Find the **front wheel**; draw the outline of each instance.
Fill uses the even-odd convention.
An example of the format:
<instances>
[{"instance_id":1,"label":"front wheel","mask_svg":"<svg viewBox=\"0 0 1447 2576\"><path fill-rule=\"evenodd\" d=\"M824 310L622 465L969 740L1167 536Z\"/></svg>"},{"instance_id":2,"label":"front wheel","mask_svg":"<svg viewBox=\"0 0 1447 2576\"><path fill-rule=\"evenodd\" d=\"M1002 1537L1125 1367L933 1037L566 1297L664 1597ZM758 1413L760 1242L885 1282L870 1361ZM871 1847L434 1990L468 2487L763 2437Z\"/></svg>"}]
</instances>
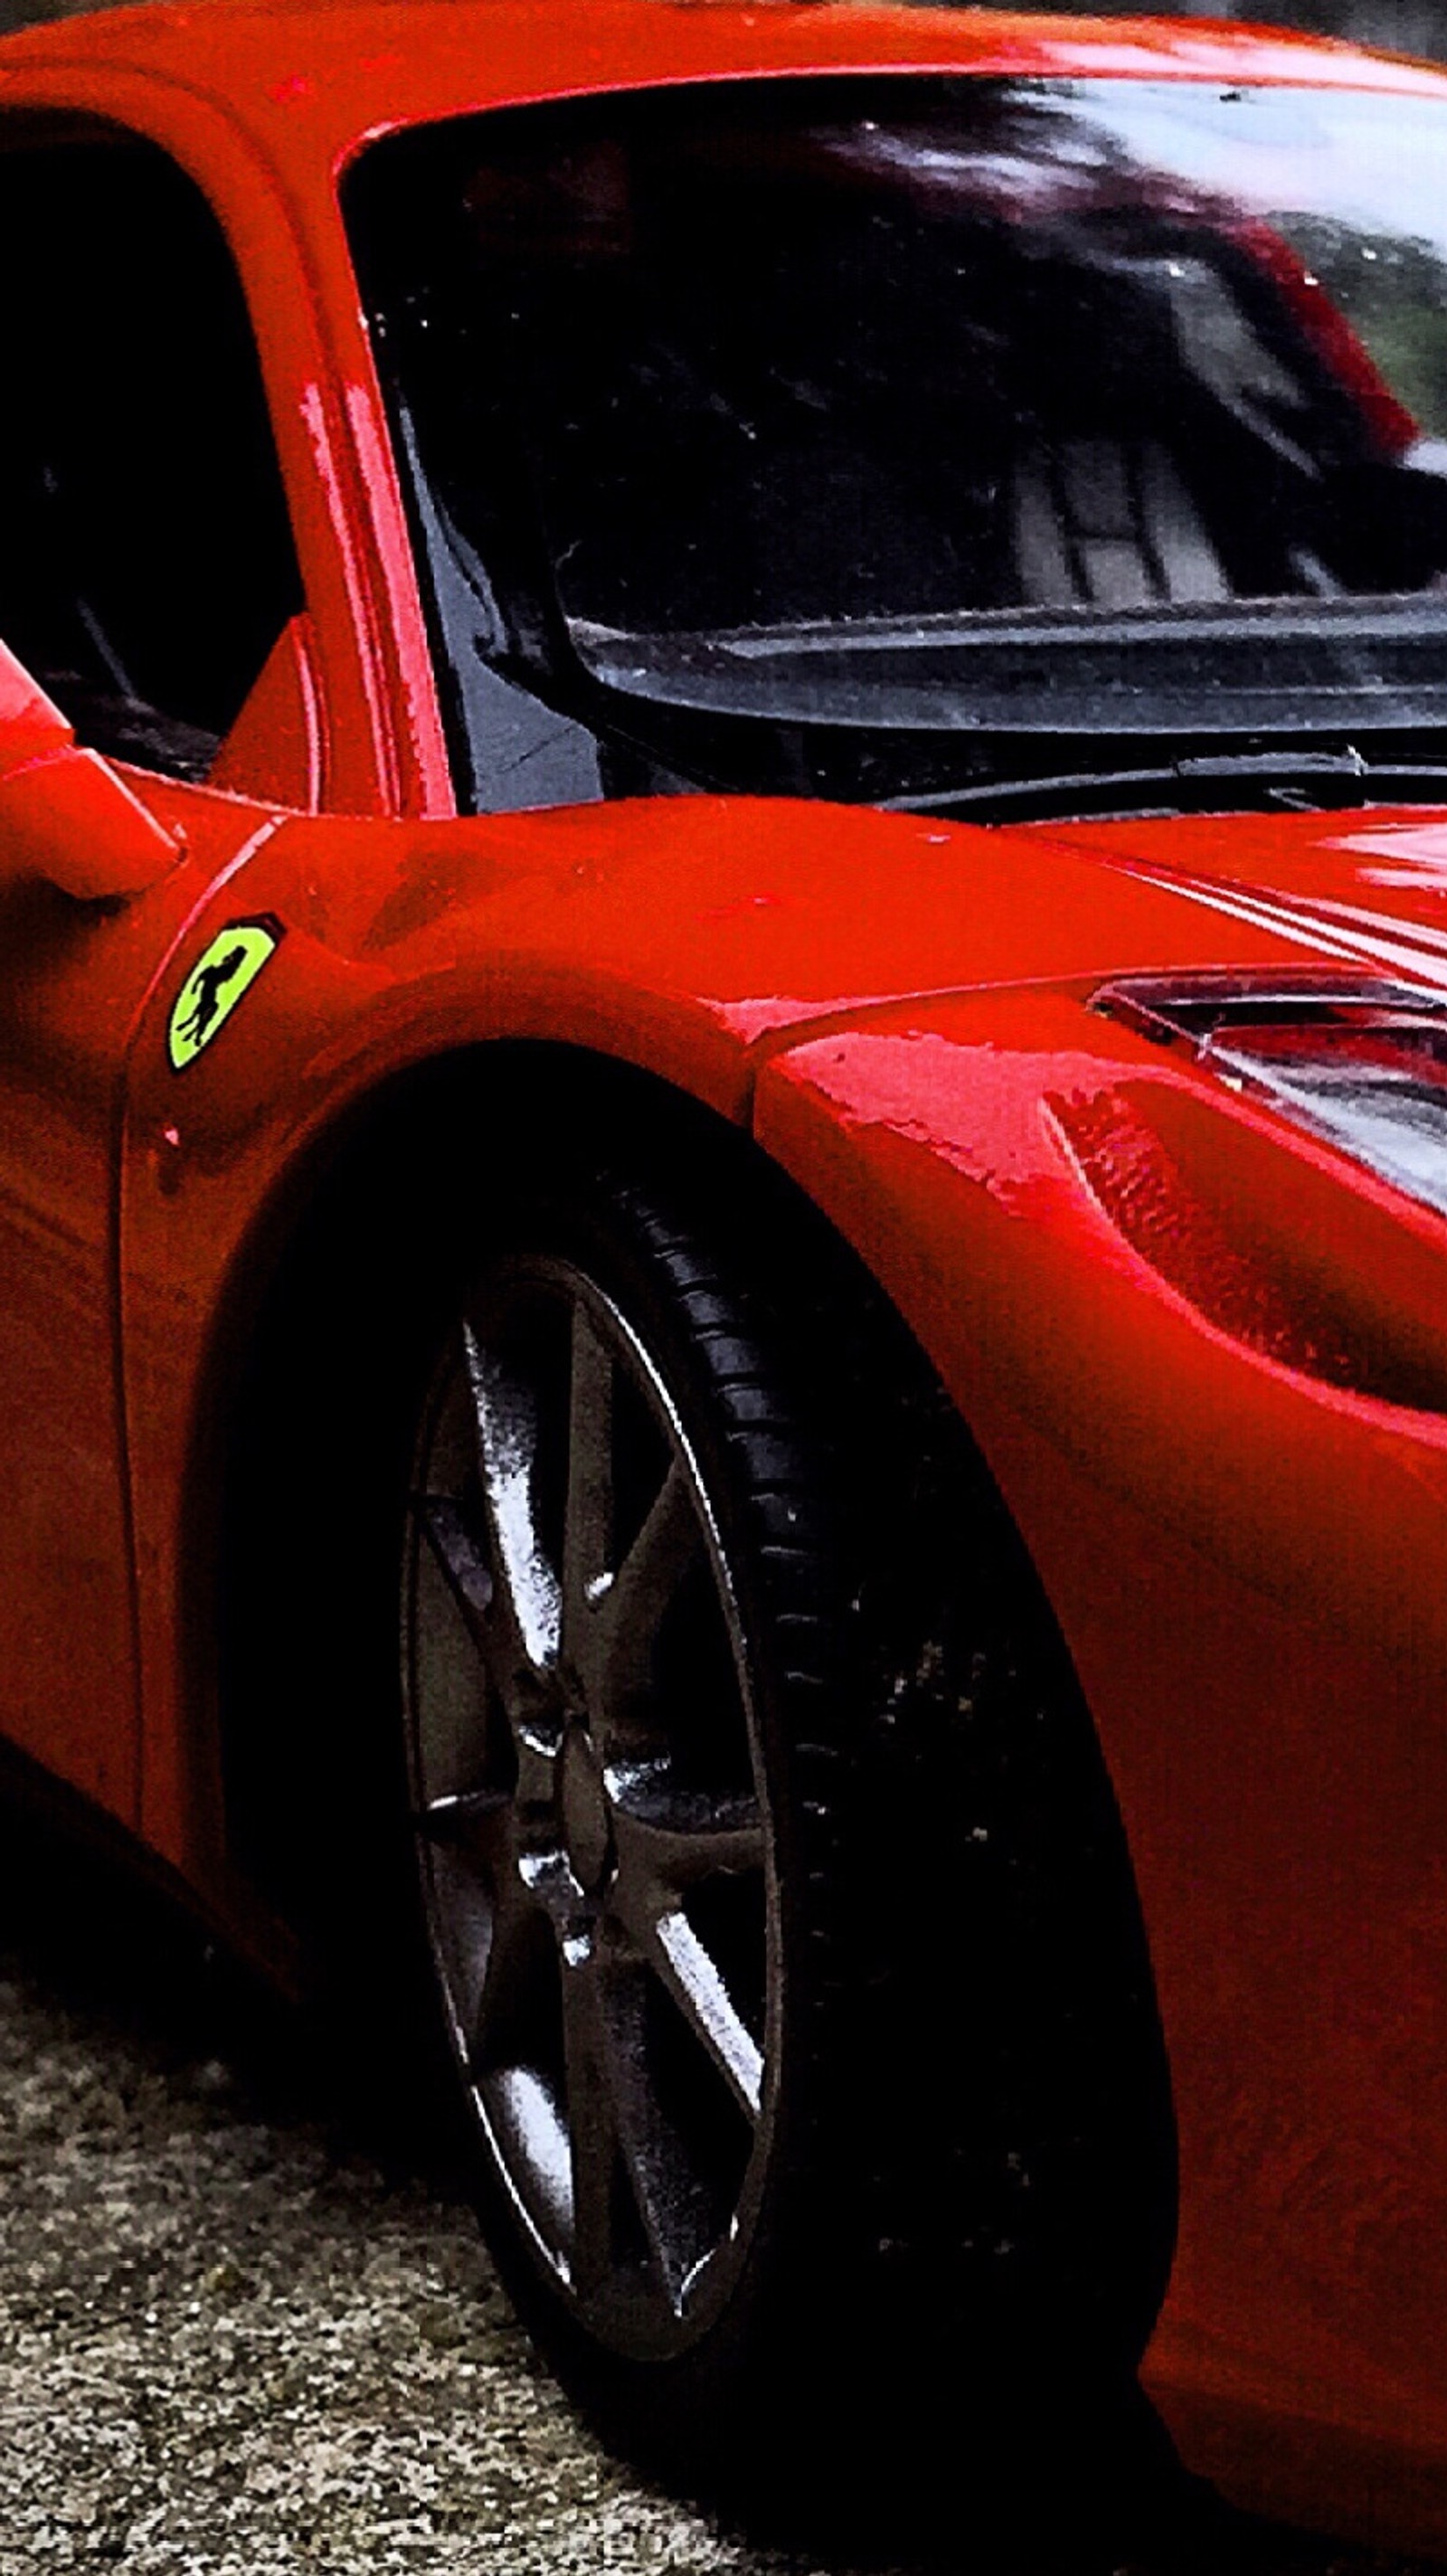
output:
<instances>
[{"instance_id":1,"label":"front wheel","mask_svg":"<svg viewBox=\"0 0 1447 2576\"><path fill-rule=\"evenodd\" d=\"M619 2357L662 2361L692 2348L729 2308L753 2241L777 2123L783 1982L778 1836L758 1703L760 1648L744 1605L750 1588L660 1359L589 1260L532 1245L499 1256L485 1270L439 1366L419 1445L407 1563L404 1670L414 1817L429 1941L450 2036L494 2192L545 2293L577 2330Z\"/></svg>"},{"instance_id":2,"label":"front wheel","mask_svg":"<svg viewBox=\"0 0 1447 2576\"><path fill-rule=\"evenodd\" d=\"M413 1454L404 1551L402 1677L411 1813L431 1969L466 2108L484 2224L524 2318L562 2375L624 2444L664 2464L717 2469L740 2440L778 2439L830 2389L860 2396L945 2370L1000 2414L1074 2378L1125 2385L1164 2280L1163 2069L1125 1850L1089 1726L1043 1603L999 1504L904 1338L810 1265L811 1233L761 1223L757 1204L580 1165L497 1211L438 1351Z\"/></svg>"}]
</instances>

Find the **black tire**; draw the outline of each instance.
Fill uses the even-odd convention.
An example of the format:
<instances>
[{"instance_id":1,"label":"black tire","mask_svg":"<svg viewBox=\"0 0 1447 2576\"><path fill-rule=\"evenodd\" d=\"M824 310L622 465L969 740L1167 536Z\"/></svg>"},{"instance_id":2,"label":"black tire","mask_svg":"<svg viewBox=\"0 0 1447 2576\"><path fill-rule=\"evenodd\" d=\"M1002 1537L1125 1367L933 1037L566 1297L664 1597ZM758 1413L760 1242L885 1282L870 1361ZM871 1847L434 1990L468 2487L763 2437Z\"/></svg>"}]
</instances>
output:
<instances>
[{"instance_id":1,"label":"black tire","mask_svg":"<svg viewBox=\"0 0 1447 2576\"><path fill-rule=\"evenodd\" d=\"M708 1191L580 1159L495 1208L459 1310L423 1412L408 1555L404 1696L432 1958L473 2124L483 2222L524 2319L563 2377L627 2448L695 2475L800 2434L842 2404L962 2386L990 2438L1126 2386L1162 2292L1168 2235L1163 2064L1122 1836L1074 1679L1010 1526L931 1383L807 1229L715 1173ZM647 1551L665 1482L689 1491L687 1569L658 1616L635 1581L623 1695L583 1671L591 1610L559 1608L570 1458L586 1454L567 1397L583 1383L586 1416L602 1347L614 1390L611 1462L627 1527L597 1570L612 1593ZM501 1543L482 1490L500 1463L557 1616L550 1650L498 1649ZM460 1777L427 1776L425 1695L440 1688L453 1727L466 1658L490 1665ZM532 1891L490 2005L470 2000L457 1937L500 1949L498 1889L523 1872ZM682 1919L692 1965L683 1977L656 1927ZM571 2211L546 2178L564 2154L582 2185ZM568 2011L588 2024L572 2083ZM613 2123L605 2180L586 2149ZM458 1794L481 1796L459 1838ZM518 1501L530 1441L535 1499ZM576 2004L584 1954L597 1991Z\"/></svg>"},{"instance_id":2,"label":"black tire","mask_svg":"<svg viewBox=\"0 0 1447 2576\"><path fill-rule=\"evenodd\" d=\"M1172 2246L1173 2147L1164 2056L1125 1843L1087 1712L1032 1569L964 1431L908 1337L833 1237L745 1147L679 1118L623 1157L604 1138L651 1133L632 1101L590 1130L574 1107L489 1163L480 1204L459 1214L450 1129L433 1162L401 1143L391 1165L396 1217L380 1240L373 1201L345 1171L315 1205L322 1253L284 1288L241 1394L242 1459L231 1525L231 1814L254 1870L328 1938L355 1998L353 2052L375 2061L387 1994L419 1951L448 2036L470 2178L499 2268L537 2345L612 2442L666 2475L738 2489L740 2466L810 2482L810 2431L827 2425L831 2479L851 2424L871 2446L936 2401L980 2467L1073 2422L1083 2442L1128 2389L1162 2294ZM633 1660L627 1761L591 1725L584 1675L532 1672L536 1733L569 1738L566 1760L523 1777L482 1657L497 1561L477 1469L457 1452L464 1320L480 1353L540 1397L538 1555L555 1555L566 1473L566 1383L548 1356L570 1299L611 1335L634 1426L617 1459L635 1529L680 1455L695 1519L694 1597ZM626 2295L601 2299L570 2277L565 2194L541 2205L497 2105L509 2053L569 2126L559 1998L565 1943L605 1916L621 1875L619 1765L624 1797L684 1800L673 1821L732 1833L728 1868L701 1869L680 1908L737 2010L722 2047L701 2044L657 1965L619 1954L633 2039L619 2063L664 2127L684 2136L677 2259L661 2261L624 2154L600 2194ZM474 2059L439 1874L467 1878L478 1955L491 1937L498 1800L522 1810L537 1899L512 2001ZM457 1778L439 1772L418 1635L448 1623ZM253 1612L259 1598L304 1640L281 1672ZM404 1560L401 1709L395 1683L397 1561Z\"/></svg>"}]
</instances>

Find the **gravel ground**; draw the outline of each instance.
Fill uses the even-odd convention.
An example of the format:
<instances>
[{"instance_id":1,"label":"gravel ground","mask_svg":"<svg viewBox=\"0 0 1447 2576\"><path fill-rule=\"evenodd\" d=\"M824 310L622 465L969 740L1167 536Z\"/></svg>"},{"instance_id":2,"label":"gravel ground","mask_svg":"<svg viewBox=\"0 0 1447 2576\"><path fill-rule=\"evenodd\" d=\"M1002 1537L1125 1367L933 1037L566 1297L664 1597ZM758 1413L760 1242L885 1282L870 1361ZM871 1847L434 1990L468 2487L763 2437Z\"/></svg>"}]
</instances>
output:
<instances>
[{"instance_id":1,"label":"gravel ground","mask_svg":"<svg viewBox=\"0 0 1447 2576\"><path fill-rule=\"evenodd\" d=\"M131 2576L269 2576L279 2570L486 2571L488 2576L563 2576L563 2571L774 2571L787 2561L753 2553L618 2469L580 2428L515 2325L451 2178L400 2161L393 2142L349 2129L334 2080L310 2057L308 2035L216 1975L187 1925L63 1849L6 1851L0 1838L0 2568L4 2575L107 2563Z\"/></svg>"},{"instance_id":2,"label":"gravel ground","mask_svg":"<svg viewBox=\"0 0 1447 2576\"><path fill-rule=\"evenodd\" d=\"M848 2550L758 2546L650 2488L599 2450L540 2369L499 2291L454 2179L415 2138L384 2133L354 2106L293 2016L245 1995L208 1961L193 1930L110 1871L11 1822L0 1826L0 2576L108 2564L134 2576L269 2576L292 2570L366 2576L594 2576L855 2576ZM1134 2576L1339 2576L1413 2576L1413 2570L1254 2525L1209 2523L1132 2552ZM1116 2552L1070 2543L1049 2552L1049 2576L1106 2576ZM965 2564L950 2536L906 2555L937 2570ZM960 2530L958 2497L936 2529Z\"/></svg>"}]
</instances>

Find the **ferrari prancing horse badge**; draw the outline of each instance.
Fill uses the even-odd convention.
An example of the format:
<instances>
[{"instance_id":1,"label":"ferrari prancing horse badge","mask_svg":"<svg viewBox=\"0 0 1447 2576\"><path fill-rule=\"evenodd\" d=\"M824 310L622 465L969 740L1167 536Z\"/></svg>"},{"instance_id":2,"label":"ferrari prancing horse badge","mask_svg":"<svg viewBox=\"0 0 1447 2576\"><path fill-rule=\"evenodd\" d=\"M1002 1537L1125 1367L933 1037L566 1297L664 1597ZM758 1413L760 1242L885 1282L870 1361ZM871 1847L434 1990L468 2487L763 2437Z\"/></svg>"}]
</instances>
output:
<instances>
[{"instance_id":1,"label":"ferrari prancing horse badge","mask_svg":"<svg viewBox=\"0 0 1447 2576\"><path fill-rule=\"evenodd\" d=\"M183 1071L214 1037L274 953L283 934L283 925L269 914L229 924L215 936L188 975L172 1009L168 1026L168 1058L173 1071Z\"/></svg>"}]
</instances>

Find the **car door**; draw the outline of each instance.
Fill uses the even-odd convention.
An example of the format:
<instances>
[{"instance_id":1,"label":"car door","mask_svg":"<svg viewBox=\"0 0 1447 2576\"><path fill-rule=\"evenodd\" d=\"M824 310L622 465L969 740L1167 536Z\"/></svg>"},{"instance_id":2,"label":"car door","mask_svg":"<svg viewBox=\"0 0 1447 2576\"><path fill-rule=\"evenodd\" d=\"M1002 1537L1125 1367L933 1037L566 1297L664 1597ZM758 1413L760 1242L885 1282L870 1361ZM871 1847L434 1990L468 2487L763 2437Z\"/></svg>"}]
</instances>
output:
<instances>
[{"instance_id":1,"label":"car door","mask_svg":"<svg viewBox=\"0 0 1447 2576\"><path fill-rule=\"evenodd\" d=\"M89 749L120 769L42 763L0 790L0 1661L0 1728L23 1752L129 1821L138 1813L139 1727L123 1412L116 1336L117 1157L126 1041L164 959L215 876L266 818L234 798L193 793L203 779L300 803L317 801L321 754L314 692L307 694L307 610L244 297L220 229L196 187L156 146L112 134L49 133L29 122L0 130L0 223L26 250L0 277L8 388L0 430L0 636ZM120 891L106 878L105 843L127 776L141 809L184 816L183 841L147 886ZM65 804L99 797L92 819Z\"/></svg>"}]
</instances>

